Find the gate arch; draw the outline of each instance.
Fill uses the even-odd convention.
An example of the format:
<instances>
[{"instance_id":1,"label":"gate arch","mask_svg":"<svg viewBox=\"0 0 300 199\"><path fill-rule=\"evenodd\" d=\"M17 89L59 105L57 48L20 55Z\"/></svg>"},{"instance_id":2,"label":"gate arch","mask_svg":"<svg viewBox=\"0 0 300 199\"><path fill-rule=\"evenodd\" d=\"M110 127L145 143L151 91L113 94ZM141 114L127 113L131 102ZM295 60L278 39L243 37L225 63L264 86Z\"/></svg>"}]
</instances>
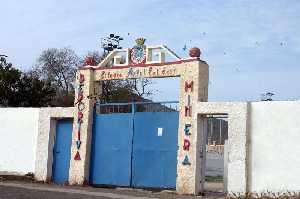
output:
<instances>
[{"instance_id":1,"label":"gate arch","mask_svg":"<svg viewBox=\"0 0 300 199\"><path fill-rule=\"evenodd\" d=\"M69 176L69 184L82 184L89 181L89 174L91 143L93 119L93 109L95 102L94 97L102 93L95 93L96 81L123 79L154 78L175 77L180 77L179 119L178 135L177 168L176 189L178 193L187 194L197 194L203 191L204 180L203 171L200 166L205 160L202 153L205 153L205 143L202 136L198 135L197 115L196 106L199 101L203 102L207 101L208 95L208 66L205 61L200 60L200 50L195 48L190 51L190 58L182 59L164 45L154 46L150 46L140 45L137 41L137 45L132 48L121 50L114 50L97 66L87 65L77 71L76 80L77 93L75 99L77 110L74 114L73 135ZM165 61L166 54L176 60L169 61ZM158 54L158 60L153 60L154 52ZM121 63L122 57L125 53L125 63ZM189 147L185 147L187 142L189 142Z\"/></svg>"}]
</instances>

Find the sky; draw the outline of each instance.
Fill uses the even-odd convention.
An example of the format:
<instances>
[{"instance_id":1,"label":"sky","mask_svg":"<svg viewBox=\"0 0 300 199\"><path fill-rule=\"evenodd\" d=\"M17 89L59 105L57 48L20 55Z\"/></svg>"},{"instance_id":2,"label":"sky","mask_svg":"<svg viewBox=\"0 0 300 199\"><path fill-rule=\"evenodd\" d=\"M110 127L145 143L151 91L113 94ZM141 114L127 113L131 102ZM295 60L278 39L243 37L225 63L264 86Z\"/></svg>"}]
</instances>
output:
<instances>
[{"instance_id":1,"label":"sky","mask_svg":"<svg viewBox=\"0 0 300 199\"><path fill-rule=\"evenodd\" d=\"M134 39L138 37L145 37L147 45L165 44L182 57L187 57L188 51L182 50L185 45L189 48L196 46L200 48L202 52L201 59L207 62L210 67L209 101L246 101L259 100L261 93L270 92L275 93L274 100L293 100L300 99L300 68L299 64L300 52L300 0L253 0L249 1L235 0L124 0L117 1L87 0L32 0L22 1L12 0L6 1L2 0L0 10L1 27L0 34L0 54L5 54L9 56L9 61L22 70L28 70L33 67L40 53L47 48L58 48L69 47L75 50L78 55L83 56L89 51L100 50L100 38L106 36L110 33L115 33L122 36L125 40L120 44L125 48L134 46ZM173 79L164 79L153 84L153 90L159 90L153 98L157 100L173 100L178 98L178 78Z\"/></svg>"}]
</instances>

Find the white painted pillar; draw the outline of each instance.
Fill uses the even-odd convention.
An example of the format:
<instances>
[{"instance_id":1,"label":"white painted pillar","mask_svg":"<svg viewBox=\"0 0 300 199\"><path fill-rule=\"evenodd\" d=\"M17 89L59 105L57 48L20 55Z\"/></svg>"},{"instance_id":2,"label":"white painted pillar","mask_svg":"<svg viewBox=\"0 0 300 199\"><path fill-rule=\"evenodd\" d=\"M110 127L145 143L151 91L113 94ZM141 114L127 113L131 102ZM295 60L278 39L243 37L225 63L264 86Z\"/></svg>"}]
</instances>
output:
<instances>
[{"instance_id":1,"label":"white painted pillar","mask_svg":"<svg viewBox=\"0 0 300 199\"><path fill-rule=\"evenodd\" d=\"M75 103L74 120L72 142L71 155L69 175L69 184L83 184L88 183L89 177L90 158L91 142L92 132L93 114L94 100L87 97L94 95L94 71L90 69L85 70L80 70L77 72L76 79L77 92L75 94ZM83 97L81 105L79 105L78 100L78 89L80 82L80 76L84 78L84 80L81 84ZM79 123L78 122L79 112L83 113L82 122L78 129ZM78 131L80 131L80 147L76 146L79 139L78 135ZM77 160L75 157L77 153L81 156Z\"/></svg>"},{"instance_id":2,"label":"white painted pillar","mask_svg":"<svg viewBox=\"0 0 300 199\"><path fill-rule=\"evenodd\" d=\"M180 97L180 105L178 137L178 147L179 145L177 156L177 170L176 191L180 194L198 194L203 193L204 189L203 184L204 181L203 176L205 161L205 144L204 134L206 126L202 121L198 122L197 105L199 101L207 101L208 85L208 66L205 62L199 61L194 61L186 65L181 76ZM187 107L191 108L190 116L187 112ZM184 147L185 143L189 143L191 145L187 148ZM188 134L184 133L186 128L188 128ZM192 84L192 88L185 86ZM187 125L192 125L188 127Z\"/></svg>"}]
</instances>

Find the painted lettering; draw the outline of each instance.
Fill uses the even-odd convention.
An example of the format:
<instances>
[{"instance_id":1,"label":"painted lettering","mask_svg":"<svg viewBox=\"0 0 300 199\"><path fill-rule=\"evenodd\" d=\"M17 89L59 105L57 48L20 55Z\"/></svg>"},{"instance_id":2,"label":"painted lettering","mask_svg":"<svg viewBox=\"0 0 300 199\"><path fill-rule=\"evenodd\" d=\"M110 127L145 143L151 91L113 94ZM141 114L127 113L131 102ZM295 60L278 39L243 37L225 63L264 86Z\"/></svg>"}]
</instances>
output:
<instances>
[{"instance_id":1,"label":"painted lettering","mask_svg":"<svg viewBox=\"0 0 300 199\"><path fill-rule=\"evenodd\" d=\"M187 117L191 117L192 113L192 107L190 106L185 106L185 116Z\"/></svg>"},{"instance_id":2,"label":"painted lettering","mask_svg":"<svg viewBox=\"0 0 300 199\"><path fill-rule=\"evenodd\" d=\"M186 136L190 136L192 134L190 132L191 124L185 124L185 128L184 131Z\"/></svg>"},{"instance_id":3,"label":"painted lettering","mask_svg":"<svg viewBox=\"0 0 300 199\"><path fill-rule=\"evenodd\" d=\"M187 155L186 155L182 163L184 165L191 165L191 164Z\"/></svg>"},{"instance_id":4,"label":"painted lettering","mask_svg":"<svg viewBox=\"0 0 300 199\"><path fill-rule=\"evenodd\" d=\"M192 80L189 84L186 80L185 82L185 92L189 92L188 91L192 92L193 90L193 82Z\"/></svg>"},{"instance_id":5,"label":"painted lettering","mask_svg":"<svg viewBox=\"0 0 300 199\"><path fill-rule=\"evenodd\" d=\"M188 151L189 151L190 143L191 142L187 139L184 139L183 150Z\"/></svg>"}]
</instances>

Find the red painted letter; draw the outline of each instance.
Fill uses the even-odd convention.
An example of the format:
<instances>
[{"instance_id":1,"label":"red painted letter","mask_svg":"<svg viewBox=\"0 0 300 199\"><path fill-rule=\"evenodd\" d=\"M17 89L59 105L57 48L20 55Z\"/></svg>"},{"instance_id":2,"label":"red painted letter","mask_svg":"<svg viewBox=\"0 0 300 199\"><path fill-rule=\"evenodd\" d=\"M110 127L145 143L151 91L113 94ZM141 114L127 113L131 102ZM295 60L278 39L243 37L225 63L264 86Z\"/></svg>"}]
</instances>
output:
<instances>
[{"instance_id":1,"label":"red painted letter","mask_svg":"<svg viewBox=\"0 0 300 199\"><path fill-rule=\"evenodd\" d=\"M184 139L184 141L183 150L188 151L189 151L190 143L190 141L186 139Z\"/></svg>"},{"instance_id":2,"label":"red painted letter","mask_svg":"<svg viewBox=\"0 0 300 199\"><path fill-rule=\"evenodd\" d=\"M190 90L191 93L193 90L193 82L192 80L189 84L186 80L185 83L185 92L188 92Z\"/></svg>"},{"instance_id":3,"label":"red painted letter","mask_svg":"<svg viewBox=\"0 0 300 199\"><path fill-rule=\"evenodd\" d=\"M185 116L187 117L191 117L191 111L192 107L190 106L185 106Z\"/></svg>"}]
</instances>

